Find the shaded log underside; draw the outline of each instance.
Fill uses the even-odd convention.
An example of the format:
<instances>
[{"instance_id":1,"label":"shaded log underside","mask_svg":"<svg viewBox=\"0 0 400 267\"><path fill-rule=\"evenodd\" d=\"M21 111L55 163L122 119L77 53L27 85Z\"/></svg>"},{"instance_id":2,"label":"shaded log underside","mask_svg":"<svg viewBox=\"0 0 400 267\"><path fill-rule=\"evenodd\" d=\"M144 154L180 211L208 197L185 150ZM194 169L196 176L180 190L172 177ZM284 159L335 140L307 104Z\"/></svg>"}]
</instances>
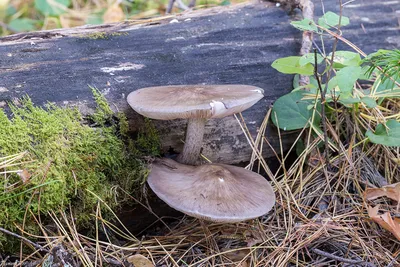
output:
<instances>
[{"instance_id":1,"label":"shaded log underside","mask_svg":"<svg viewBox=\"0 0 400 267\"><path fill-rule=\"evenodd\" d=\"M43 104L49 101L65 106L77 106L85 113L90 112L94 104L88 85L94 86L104 93L114 109L125 112L128 116L132 131L138 130L144 120L127 106L125 98L130 91L150 86L181 84L246 84L258 86L265 90L265 98L242 114L254 138L268 109L277 98L291 90L292 76L281 74L271 68L271 64L276 58L299 54L302 34L290 25L290 21L299 18L298 14L292 15L271 3L250 4L196 11L173 17L142 22L128 22L110 25L92 26L21 34L0 38L0 104L4 106L5 102L28 94L36 104ZM343 35L367 53L372 52L380 48L391 49L399 47L400 39L399 20L396 11L400 9L400 1L359 0L345 6L344 15L350 17L351 24L343 29ZM213 161L231 164L249 160L251 149L236 120L233 116L207 121L204 140L203 153ZM185 128L185 121L154 121L160 133L164 151L171 149L181 152ZM270 143L277 149L280 143L275 127L269 126L266 133ZM336 1L325 1L325 10L337 12ZM287 149L293 140L291 134L284 134L283 145ZM266 157L273 156L272 150L266 147L263 152ZM321 6L316 2L316 15L322 15ZM170 23L175 18L180 22Z\"/></svg>"}]
</instances>

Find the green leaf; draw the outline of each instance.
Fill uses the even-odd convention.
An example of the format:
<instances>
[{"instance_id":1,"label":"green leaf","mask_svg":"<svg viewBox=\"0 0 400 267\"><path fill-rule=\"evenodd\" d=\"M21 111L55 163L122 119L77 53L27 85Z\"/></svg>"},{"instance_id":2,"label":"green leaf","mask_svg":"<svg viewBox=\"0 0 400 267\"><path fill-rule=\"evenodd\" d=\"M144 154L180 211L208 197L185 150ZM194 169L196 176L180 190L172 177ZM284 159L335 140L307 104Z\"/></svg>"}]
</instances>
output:
<instances>
[{"instance_id":1,"label":"green leaf","mask_svg":"<svg viewBox=\"0 0 400 267\"><path fill-rule=\"evenodd\" d=\"M351 94L347 93L343 94L340 94L340 96L338 100L338 102L348 107L352 107L352 105L360 103L362 101L361 99L357 97L353 97Z\"/></svg>"},{"instance_id":2,"label":"green leaf","mask_svg":"<svg viewBox=\"0 0 400 267\"><path fill-rule=\"evenodd\" d=\"M308 123L311 119L314 112L315 113L314 124L318 125L320 121L320 104L317 104L317 108L319 112L309 109L310 104L314 106L314 100L311 99L303 100L304 94L307 92L301 91L296 91L285 95L281 97L274 103L272 115L272 120L275 125L284 130L292 130L301 129L305 127L305 126L309 127Z\"/></svg>"},{"instance_id":3,"label":"green leaf","mask_svg":"<svg viewBox=\"0 0 400 267\"><path fill-rule=\"evenodd\" d=\"M334 63L333 67L336 68L341 68L347 66L358 66L362 63L360 55L357 53L352 52L348 51L336 51L334 57ZM328 57L329 58L331 58L331 52Z\"/></svg>"},{"instance_id":4,"label":"green leaf","mask_svg":"<svg viewBox=\"0 0 400 267\"><path fill-rule=\"evenodd\" d=\"M280 58L274 61L271 66L277 70L282 73L289 74L291 74L312 75L314 71L314 68L312 64L307 64L303 66L300 66L299 62L300 58L299 56L289 56L291 57Z\"/></svg>"},{"instance_id":5,"label":"green leaf","mask_svg":"<svg viewBox=\"0 0 400 267\"><path fill-rule=\"evenodd\" d=\"M36 21L28 18L19 18L12 20L8 25L13 31L18 32L22 32L31 31L35 30L35 27Z\"/></svg>"},{"instance_id":6,"label":"green leaf","mask_svg":"<svg viewBox=\"0 0 400 267\"><path fill-rule=\"evenodd\" d=\"M318 28L315 23L315 22L309 19L304 19L300 21L293 21L292 20L291 25L300 30L305 31L309 31L318 32Z\"/></svg>"},{"instance_id":7,"label":"green leaf","mask_svg":"<svg viewBox=\"0 0 400 267\"><path fill-rule=\"evenodd\" d=\"M366 132L366 136L370 139L370 141L374 143L388 146L392 146L399 147L400 145L400 122L399 122L395 120L388 120L386 124L386 127L382 124L377 125L376 129L374 133L373 132L369 130Z\"/></svg>"},{"instance_id":8,"label":"green leaf","mask_svg":"<svg viewBox=\"0 0 400 267\"><path fill-rule=\"evenodd\" d=\"M293 79L293 83L292 84L293 88L296 88L300 86L299 82L299 78L300 78L298 74L296 74Z\"/></svg>"},{"instance_id":9,"label":"green leaf","mask_svg":"<svg viewBox=\"0 0 400 267\"><path fill-rule=\"evenodd\" d=\"M99 13L93 13L95 14L91 14L87 17L86 22L86 24L95 25L101 24L104 23L103 16L103 14Z\"/></svg>"},{"instance_id":10,"label":"green leaf","mask_svg":"<svg viewBox=\"0 0 400 267\"><path fill-rule=\"evenodd\" d=\"M70 0L35 0L35 8L43 14L43 15L48 16L58 16L67 12L67 9L71 3Z\"/></svg>"},{"instance_id":11,"label":"green leaf","mask_svg":"<svg viewBox=\"0 0 400 267\"><path fill-rule=\"evenodd\" d=\"M361 67L357 66L352 66L348 67L345 67L338 71L336 75L337 83L340 89L341 94L346 93L351 93L353 89L353 87L355 83L359 77L361 73Z\"/></svg>"},{"instance_id":12,"label":"green leaf","mask_svg":"<svg viewBox=\"0 0 400 267\"><path fill-rule=\"evenodd\" d=\"M338 86L337 77L334 77L330 79L328 83L328 90L329 92L333 90L334 88ZM337 88L334 90L338 91Z\"/></svg>"},{"instance_id":13,"label":"green leaf","mask_svg":"<svg viewBox=\"0 0 400 267\"><path fill-rule=\"evenodd\" d=\"M314 76L310 76L310 86L311 84L310 88L318 88L319 84L318 86L318 82ZM321 87L324 88L325 84L321 84Z\"/></svg>"},{"instance_id":14,"label":"green leaf","mask_svg":"<svg viewBox=\"0 0 400 267\"><path fill-rule=\"evenodd\" d=\"M361 99L361 103L362 102L369 108L373 108L377 107L377 103L376 103L375 99L374 99L370 97L362 97Z\"/></svg>"},{"instance_id":15,"label":"green leaf","mask_svg":"<svg viewBox=\"0 0 400 267\"><path fill-rule=\"evenodd\" d=\"M306 65L308 63L314 64L315 62L315 57L314 53L307 53L301 57L299 61L299 65L302 66ZM323 60L324 59L318 52L317 54L317 64L320 64Z\"/></svg>"},{"instance_id":16,"label":"green leaf","mask_svg":"<svg viewBox=\"0 0 400 267\"><path fill-rule=\"evenodd\" d=\"M220 5L222 6L226 6L231 4L232 3L228 0L225 0L221 2Z\"/></svg>"},{"instance_id":17,"label":"green leaf","mask_svg":"<svg viewBox=\"0 0 400 267\"><path fill-rule=\"evenodd\" d=\"M19 11L13 6L9 5L6 10L6 16L10 16L14 15Z\"/></svg>"},{"instance_id":18,"label":"green leaf","mask_svg":"<svg viewBox=\"0 0 400 267\"><path fill-rule=\"evenodd\" d=\"M330 27L334 27L339 25L339 19L340 19L339 15L329 11L330 12L325 13L322 17L318 19L318 24L322 27L329 29ZM342 16L341 20L340 22L341 26L345 26L349 24L350 22L348 17Z\"/></svg>"}]
</instances>

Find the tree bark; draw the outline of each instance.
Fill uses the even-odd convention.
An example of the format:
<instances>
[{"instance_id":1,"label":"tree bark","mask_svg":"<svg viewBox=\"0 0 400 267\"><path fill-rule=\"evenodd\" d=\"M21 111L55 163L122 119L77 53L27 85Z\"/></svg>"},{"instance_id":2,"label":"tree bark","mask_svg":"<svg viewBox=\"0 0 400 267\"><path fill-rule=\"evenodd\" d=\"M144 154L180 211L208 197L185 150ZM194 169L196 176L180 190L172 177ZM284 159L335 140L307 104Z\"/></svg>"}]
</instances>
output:
<instances>
[{"instance_id":1,"label":"tree bark","mask_svg":"<svg viewBox=\"0 0 400 267\"><path fill-rule=\"evenodd\" d=\"M255 137L267 110L276 99L292 89L292 76L279 73L270 66L276 58L298 55L301 47L302 33L291 26L290 22L301 18L301 13L293 14L271 2L257 4L246 4L187 12L179 15L141 21L129 21L122 23L18 34L0 38L0 106L5 106L6 102L28 94L36 104L42 105L50 101L63 106L76 106L85 113L91 113L94 105L89 85L97 87L106 97L114 109L127 113L132 132L141 127L143 118L128 107L126 97L130 92L144 87L179 84L248 84L263 88L266 96L243 115L251 135ZM396 10L400 9L399 1L359 0L345 6L344 15L350 17L351 24L343 28L343 35L369 54L379 48L388 49L398 48L400 32ZM251 149L235 118L231 116L226 118L209 120L206 125L202 152L210 161L232 164L250 160ZM153 121L159 131L164 150L182 151L186 120ZM274 126L269 125L265 136L278 152L281 144ZM292 145L294 135L283 131L282 144L285 150ZM325 11L337 12L336 1L325 1ZM320 1L315 1L316 18L322 14ZM263 152L265 157L274 157L272 150L265 148ZM340 44L339 49L351 50Z\"/></svg>"}]
</instances>

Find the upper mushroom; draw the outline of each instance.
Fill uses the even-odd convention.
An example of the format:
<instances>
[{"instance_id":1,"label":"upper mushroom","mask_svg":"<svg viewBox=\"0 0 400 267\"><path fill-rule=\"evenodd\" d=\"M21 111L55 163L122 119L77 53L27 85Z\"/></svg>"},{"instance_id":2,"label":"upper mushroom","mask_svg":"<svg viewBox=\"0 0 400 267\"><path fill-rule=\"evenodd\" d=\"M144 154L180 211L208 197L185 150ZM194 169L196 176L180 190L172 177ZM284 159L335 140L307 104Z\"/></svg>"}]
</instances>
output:
<instances>
[{"instance_id":1,"label":"upper mushroom","mask_svg":"<svg viewBox=\"0 0 400 267\"><path fill-rule=\"evenodd\" d=\"M263 215L269 212L275 204L275 196L272 188L268 181L262 176L254 172L238 167L222 164L207 164L199 166L190 166L181 164L166 158L155 160L148 178L148 182L153 191L165 202L175 209L197 218L218 222L237 222L252 219Z\"/></svg>"},{"instance_id":2,"label":"upper mushroom","mask_svg":"<svg viewBox=\"0 0 400 267\"><path fill-rule=\"evenodd\" d=\"M184 148L177 160L183 164L196 165L200 154L206 120L212 118L220 118L240 112L250 107L263 98L263 89L254 86L244 85L174 85L172 86L149 87L137 90L128 95L127 100L130 106L137 112L142 115L150 118L162 120L180 119L188 119L188 123Z\"/></svg>"}]
</instances>

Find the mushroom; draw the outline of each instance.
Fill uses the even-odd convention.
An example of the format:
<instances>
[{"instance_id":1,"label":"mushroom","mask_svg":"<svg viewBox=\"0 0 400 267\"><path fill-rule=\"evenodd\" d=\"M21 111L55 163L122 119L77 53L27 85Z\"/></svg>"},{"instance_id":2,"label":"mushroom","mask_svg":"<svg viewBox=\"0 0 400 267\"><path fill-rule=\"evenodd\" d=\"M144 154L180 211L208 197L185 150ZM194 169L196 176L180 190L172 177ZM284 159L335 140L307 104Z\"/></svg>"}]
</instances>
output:
<instances>
[{"instance_id":1,"label":"mushroom","mask_svg":"<svg viewBox=\"0 0 400 267\"><path fill-rule=\"evenodd\" d=\"M220 118L240 112L250 107L263 98L263 89L254 86L244 85L175 85L171 86L150 87L137 90L129 94L127 98L128 103L135 111L144 116L154 119L164 120L181 119L188 119L188 122L184 147L177 159L180 163L192 165L196 165L200 154L206 121L211 118Z\"/></svg>"},{"instance_id":2,"label":"mushroom","mask_svg":"<svg viewBox=\"0 0 400 267\"><path fill-rule=\"evenodd\" d=\"M262 176L254 172L239 167L222 164L206 164L199 166L191 166L178 163L171 159L164 158L155 160L152 166L151 172L148 177L148 183L157 196L173 208L191 216L201 219L217 222L232 223L252 219L263 215L269 212L275 204L275 197L273 189L267 180Z\"/></svg>"},{"instance_id":3,"label":"mushroom","mask_svg":"<svg viewBox=\"0 0 400 267\"><path fill-rule=\"evenodd\" d=\"M263 90L257 87L245 85L176 85L174 86L151 87L140 89L129 94L127 99L130 106L141 115L154 119L167 120L182 118L188 120L185 143L182 153L178 157L179 163L171 159L158 159L154 161L148 179L148 184L159 198L175 209L197 218L219 222L237 222L255 218L263 215L270 211L275 202L275 197L272 187L264 177L251 171L238 167L222 164L208 164L196 166L201 148L206 120L212 118L220 118L240 112L250 107L263 98Z\"/></svg>"}]
</instances>

